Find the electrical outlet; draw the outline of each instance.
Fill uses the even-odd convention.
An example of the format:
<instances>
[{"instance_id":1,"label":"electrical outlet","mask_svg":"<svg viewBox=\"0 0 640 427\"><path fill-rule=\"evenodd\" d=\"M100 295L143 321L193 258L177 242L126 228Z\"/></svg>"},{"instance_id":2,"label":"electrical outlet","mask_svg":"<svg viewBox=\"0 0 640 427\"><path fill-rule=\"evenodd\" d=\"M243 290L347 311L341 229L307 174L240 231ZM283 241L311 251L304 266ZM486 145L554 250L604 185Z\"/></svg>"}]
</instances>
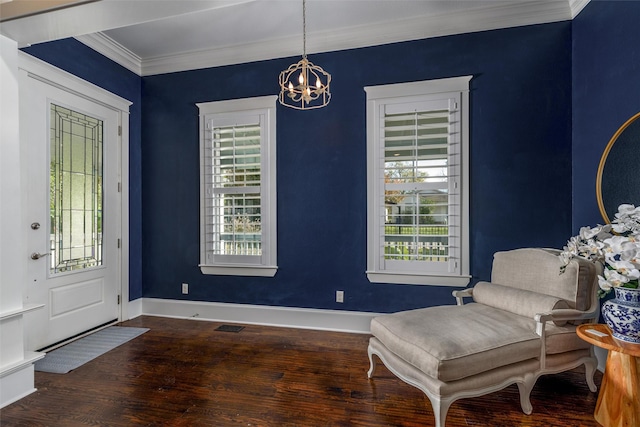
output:
<instances>
[{"instance_id":1,"label":"electrical outlet","mask_svg":"<svg viewBox=\"0 0 640 427\"><path fill-rule=\"evenodd\" d=\"M188 283L182 283L182 294L188 294L189 292L188 286L189 287Z\"/></svg>"},{"instance_id":2,"label":"electrical outlet","mask_svg":"<svg viewBox=\"0 0 640 427\"><path fill-rule=\"evenodd\" d=\"M343 303L344 301L344 292L345 291L340 290L336 291L336 302L339 303Z\"/></svg>"}]
</instances>

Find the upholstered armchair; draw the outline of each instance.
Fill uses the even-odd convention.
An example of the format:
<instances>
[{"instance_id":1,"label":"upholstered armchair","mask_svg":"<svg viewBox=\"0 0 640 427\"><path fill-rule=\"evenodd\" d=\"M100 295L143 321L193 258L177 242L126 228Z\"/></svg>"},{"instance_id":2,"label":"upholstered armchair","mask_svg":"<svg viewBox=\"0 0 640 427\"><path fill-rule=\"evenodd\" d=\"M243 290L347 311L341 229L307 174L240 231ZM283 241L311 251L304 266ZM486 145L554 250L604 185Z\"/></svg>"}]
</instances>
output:
<instances>
[{"instance_id":1,"label":"upholstered armchair","mask_svg":"<svg viewBox=\"0 0 640 427\"><path fill-rule=\"evenodd\" d=\"M457 305L438 306L383 315L373 318L371 324L371 337L368 349L370 363L369 378L373 377L377 356L395 376L425 392L432 405L436 427L444 427L447 413L451 404L458 399L483 395L500 390L514 383L518 385L522 412L531 414L530 392L540 376L572 369L584 364L586 369L586 380L592 392L597 390L593 378L597 364L592 347L577 336L575 331L578 324L598 321L599 305L597 294L597 265L582 259L573 259L561 275L558 251L528 248L495 253L490 282L479 282L472 288L453 292ZM464 297L473 298L472 302L464 304Z\"/></svg>"}]
</instances>

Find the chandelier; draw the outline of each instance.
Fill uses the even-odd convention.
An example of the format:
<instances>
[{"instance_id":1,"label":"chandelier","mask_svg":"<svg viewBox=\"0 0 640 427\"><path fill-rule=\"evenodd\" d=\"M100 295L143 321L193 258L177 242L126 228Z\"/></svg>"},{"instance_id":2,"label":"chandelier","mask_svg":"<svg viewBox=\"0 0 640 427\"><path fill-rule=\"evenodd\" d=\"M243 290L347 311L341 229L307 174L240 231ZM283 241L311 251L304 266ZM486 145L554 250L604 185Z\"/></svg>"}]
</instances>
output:
<instances>
[{"instance_id":1,"label":"chandelier","mask_svg":"<svg viewBox=\"0 0 640 427\"><path fill-rule=\"evenodd\" d=\"M301 60L280 73L279 78L280 89L279 100L282 105L292 108L302 110L320 108L326 106L329 102L331 97L330 88L331 75L323 70L320 66L316 66L307 59L306 50L306 0L303 0L303 54Z\"/></svg>"}]
</instances>

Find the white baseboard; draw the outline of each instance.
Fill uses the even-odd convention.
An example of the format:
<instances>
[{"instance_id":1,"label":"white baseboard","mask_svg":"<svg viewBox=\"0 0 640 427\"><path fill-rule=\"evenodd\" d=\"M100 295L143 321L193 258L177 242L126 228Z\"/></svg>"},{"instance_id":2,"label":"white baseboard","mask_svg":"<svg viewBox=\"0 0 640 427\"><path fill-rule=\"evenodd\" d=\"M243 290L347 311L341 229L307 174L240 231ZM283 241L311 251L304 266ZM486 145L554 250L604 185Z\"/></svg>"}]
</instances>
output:
<instances>
[{"instance_id":1,"label":"white baseboard","mask_svg":"<svg viewBox=\"0 0 640 427\"><path fill-rule=\"evenodd\" d=\"M143 314L142 313L142 298L140 298L135 300L127 302L127 308L126 312L127 314L126 318L123 318L122 321L124 321L132 319L138 317Z\"/></svg>"},{"instance_id":2,"label":"white baseboard","mask_svg":"<svg viewBox=\"0 0 640 427\"><path fill-rule=\"evenodd\" d=\"M36 391L34 384L34 363L45 356L45 353L25 352L24 359L7 366L2 367L0 374L0 408L7 406Z\"/></svg>"},{"instance_id":3,"label":"white baseboard","mask_svg":"<svg viewBox=\"0 0 640 427\"><path fill-rule=\"evenodd\" d=\"M135 307L140 304L140 314L144 315L212 321L270 326L369 334L371 319L380 314L376 313L313 309L241 304L159 299L153 298L142 298L129 302L129 312L133 319L133 313L137 311Z\"/></svg>"}]
</instances>

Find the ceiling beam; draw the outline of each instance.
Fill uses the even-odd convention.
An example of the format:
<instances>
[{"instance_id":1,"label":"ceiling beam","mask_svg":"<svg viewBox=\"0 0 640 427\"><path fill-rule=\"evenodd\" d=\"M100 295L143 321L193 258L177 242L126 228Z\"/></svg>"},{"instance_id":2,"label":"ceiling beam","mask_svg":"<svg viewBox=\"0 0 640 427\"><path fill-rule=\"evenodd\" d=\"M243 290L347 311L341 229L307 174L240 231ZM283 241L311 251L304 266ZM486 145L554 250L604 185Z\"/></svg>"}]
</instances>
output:
<instances>
[{"instance_id":1,"label":"ceiling beam","mask_svg":"<svg viewBox=\"0 0 640 427\"><path fill-rule=\"evenodd\" d=\"M34 15L68 7L95 0L2 0L0 3L0 22L3 22L28 16Z\"/></svg>"},{"instance_id":2,"label":"ceiling beam","mask_svg":"<svg viewBox=\"0 0 640 427\"><path fill-rule=\"evenodd\" d=\"M228 7L257 0L192 0L170 1L134 1L101 0L97 1L85 1L58 9L50 10L45 13L38 13L5 21L0 27L1 34L17 42L21 48L33 44L98 32L121 27L143 23L200 11ZM18 0L1 4L8 6ZM50 3L46 1L37 1L33 3ZM23 3L32 3L28 0L24 0Z\"/></svg>"}]
</instances>

